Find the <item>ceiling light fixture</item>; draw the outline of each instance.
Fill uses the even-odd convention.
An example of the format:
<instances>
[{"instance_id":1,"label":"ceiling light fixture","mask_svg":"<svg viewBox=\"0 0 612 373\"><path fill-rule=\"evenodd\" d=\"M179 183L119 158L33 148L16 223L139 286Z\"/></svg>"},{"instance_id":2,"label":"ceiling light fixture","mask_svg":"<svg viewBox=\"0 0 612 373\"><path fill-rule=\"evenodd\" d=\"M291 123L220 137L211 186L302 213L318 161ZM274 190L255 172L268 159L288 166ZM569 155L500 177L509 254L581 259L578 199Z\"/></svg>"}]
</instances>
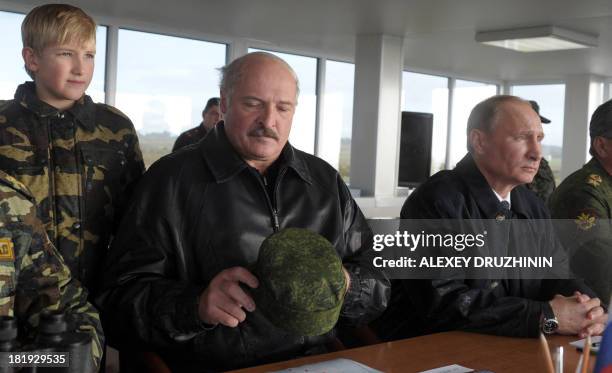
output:
<instances>
[{"instance_id":1,"label":"ceiling light fixture","mask_svg":"<svg viewBox=\"0 0 612 373\"><path fill-rule=\"evenodd\" d=\"M518 51L523 52L536 52L588 48L597 46L598 36L574 31L555 26L540 26L534 27L476 32L475 41L485 44Z\"/></svg>"}]
</instances>

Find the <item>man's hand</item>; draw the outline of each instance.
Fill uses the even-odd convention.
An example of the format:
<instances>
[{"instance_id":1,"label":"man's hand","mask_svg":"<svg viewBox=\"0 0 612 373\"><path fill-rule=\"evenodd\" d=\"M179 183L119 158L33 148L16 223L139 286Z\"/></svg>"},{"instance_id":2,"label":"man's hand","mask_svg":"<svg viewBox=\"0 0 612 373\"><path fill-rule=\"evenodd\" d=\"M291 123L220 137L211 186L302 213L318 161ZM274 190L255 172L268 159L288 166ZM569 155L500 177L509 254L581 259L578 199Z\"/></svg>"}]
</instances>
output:
<instances>
[{"instance_id":1,"label":"man's hand","mask_svg":"<svg viewBox=\"0 0 612 373\"><path fill-rule=\"evenodd\" d=\"M579 334L581 338L585 338L587 334L594 335L601 335L605 329L609 315L605 313L604 308L600 306L592 309L587 313L587 319L596 321L595 324L590 326ZM588 302L591 298L587 295L576 291L574 294L577 298L580 303L584 303Z\"/></svg>"},{"instance_id":2,"label":"man's hand","mask_svg":"<svg viewBox=\"0 0 612 373\"><path fill-rule=\"evenodd\" d=\"M558 333L566 335L578 335L583 339L587 334L594 335L599 335L603 332L607 318L598 298L591 298L587 295L576 292L573 296L567 297L557 295L549 302L559 323Z\"/></svg>"},{"instance_id":3,"label":"man's hand","mask_svg":"<svg viewBox=\"0 0 612 373\"><path fill-rule=\"evenodd\" d=\"M344 266L342 266L343 273L345 277L346 282L345 293L346 294L350 288L351 280L350 275Z\"/></svg>"},{"instance_id":4,"label":"man's hand","mask_svg":"<svg viewBox=\"0 0 612 373\"><path fill-rule=\"evenodd\" d=\"M241 282L252 288L257 288L259 283L256 277L246 269L242 267L234 267L222 271L214 277L206 289L200 296L198 309L199 315L202 321L208 324L215 325L220 324L231 327L235 327L247 318L244 309L252 313L255 309L255 303L251 297L239 286Z\"/></svg>"}]
</instances>

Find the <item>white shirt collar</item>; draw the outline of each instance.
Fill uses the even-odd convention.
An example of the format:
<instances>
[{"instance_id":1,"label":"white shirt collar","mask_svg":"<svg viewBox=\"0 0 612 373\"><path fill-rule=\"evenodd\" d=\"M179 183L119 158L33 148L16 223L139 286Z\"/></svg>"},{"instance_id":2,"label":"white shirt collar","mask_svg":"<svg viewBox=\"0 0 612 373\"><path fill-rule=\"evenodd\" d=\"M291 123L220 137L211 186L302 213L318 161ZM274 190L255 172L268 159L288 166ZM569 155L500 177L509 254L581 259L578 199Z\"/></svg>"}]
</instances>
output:
<instances>
[{"instance_id":1,"label":"white shirt collar","mask_svg":"<svg viewBox=\"0 0 612 373\"><path fill-rule=\"evenodd\" d=\"M498 199L500 201L498 202L507 201L510 207L511 207L511 193L508 193L508 196L506 198L502 198L493 188L492 190L493 192Z\"/></svg>"}]
</instances>

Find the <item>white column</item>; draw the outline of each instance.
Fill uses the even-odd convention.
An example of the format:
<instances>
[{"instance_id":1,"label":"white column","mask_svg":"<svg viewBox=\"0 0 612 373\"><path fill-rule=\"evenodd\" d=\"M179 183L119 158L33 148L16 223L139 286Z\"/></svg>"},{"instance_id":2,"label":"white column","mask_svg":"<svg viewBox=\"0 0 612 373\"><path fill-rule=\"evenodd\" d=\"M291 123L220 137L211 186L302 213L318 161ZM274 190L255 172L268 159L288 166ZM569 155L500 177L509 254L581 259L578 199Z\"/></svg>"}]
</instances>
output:
<instances>
[{"instance_id":1,"label":"white column","mask_svg":"<svg viewBox=\"0 0 612 373\"><path fill-rule=\"evenodd\" d=\"M582 167L588 158L588 151L590 143L590 138L588 132L589 123L591 114L603 100L603 87L601 81L597 78L588 74L570 75L566 78L564 122L561 175L562 179Z\"/></svg>"},{"instance_id":2,"label":"white column","mask_svg":"<svg viewBox=\"0 0 612 373\"><path fill-rule=\"evenodd\" d=\"M326 58L318 58L317 63L317 73L316 96L316 109L315 132L314 154L321 158L323 149L322 140L324 135L322 123L323 123L325 110L324 105L324 97L326 73ZM338 164L334 166L338 169Z\"/></svg>"},{"instance_id":3,"label":"white column","mask_svg":"<svg viewBox=\"0 0 612 373\"><path fill-rule=\"evenodd\" d=\"M118 52L118 26L114 25L109 25L107 29L106 57L105 66L105 103L108 105L115 106L116 98L117 76Z\"/></svg>"},{"instance_id":4,"label":"white column","mask_svg":"<svg viewBox=\"0 0 612 373\"><path fill-rule=\"evenodd\" d=\"M246 41L241 39L236 39L228 45L226 58L227 64L238 58L248 53L248 46Z\"/></svg>"},{"instance_id":5,"label":"white column","mask_svg":"<svg viewBox=\"0 0 612 373\"><path fill-rule=\"evenodd\" d=\"M356 42L355 65L355 85L351 150L351 160L350 181L351 187L361 189L361 196L394 197L397 184L397 173L399 148L401 87L403 63L403 38L395 36L379 34L375 35L358 35Z\"/></svg>"}]
</instances>

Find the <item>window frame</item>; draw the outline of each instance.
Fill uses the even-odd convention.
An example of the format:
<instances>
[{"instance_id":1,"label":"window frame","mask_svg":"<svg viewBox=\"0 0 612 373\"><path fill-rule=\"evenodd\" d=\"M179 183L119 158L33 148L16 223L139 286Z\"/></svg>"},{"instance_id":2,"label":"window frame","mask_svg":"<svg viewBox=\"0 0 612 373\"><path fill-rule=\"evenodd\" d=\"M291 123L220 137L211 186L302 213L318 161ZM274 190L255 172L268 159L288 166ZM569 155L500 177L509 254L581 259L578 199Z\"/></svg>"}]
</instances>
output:
<instances>
[{"instance_id":1,"label":"window frame","mask_svg":"<svg viewBox=\"0 0 612 373\"><path fill-rule=\"evenodd\" d=\"M506 82L499 80L476 78L471 77L468 75L452 74L439 71L435 71L424 69L409 68L402 69L402 72L414 73L433 76L435 77L447 79L448 96L446 140L445 169L451 169L450 165L451 161L450 157L451 147L452 117L453 101L454 103L456 81L461 80L490 85L494 85L496 88L496 94L501 94ZM402 190L407 188L397 186L398 190Z\"/></svg>"}]
</instances>

